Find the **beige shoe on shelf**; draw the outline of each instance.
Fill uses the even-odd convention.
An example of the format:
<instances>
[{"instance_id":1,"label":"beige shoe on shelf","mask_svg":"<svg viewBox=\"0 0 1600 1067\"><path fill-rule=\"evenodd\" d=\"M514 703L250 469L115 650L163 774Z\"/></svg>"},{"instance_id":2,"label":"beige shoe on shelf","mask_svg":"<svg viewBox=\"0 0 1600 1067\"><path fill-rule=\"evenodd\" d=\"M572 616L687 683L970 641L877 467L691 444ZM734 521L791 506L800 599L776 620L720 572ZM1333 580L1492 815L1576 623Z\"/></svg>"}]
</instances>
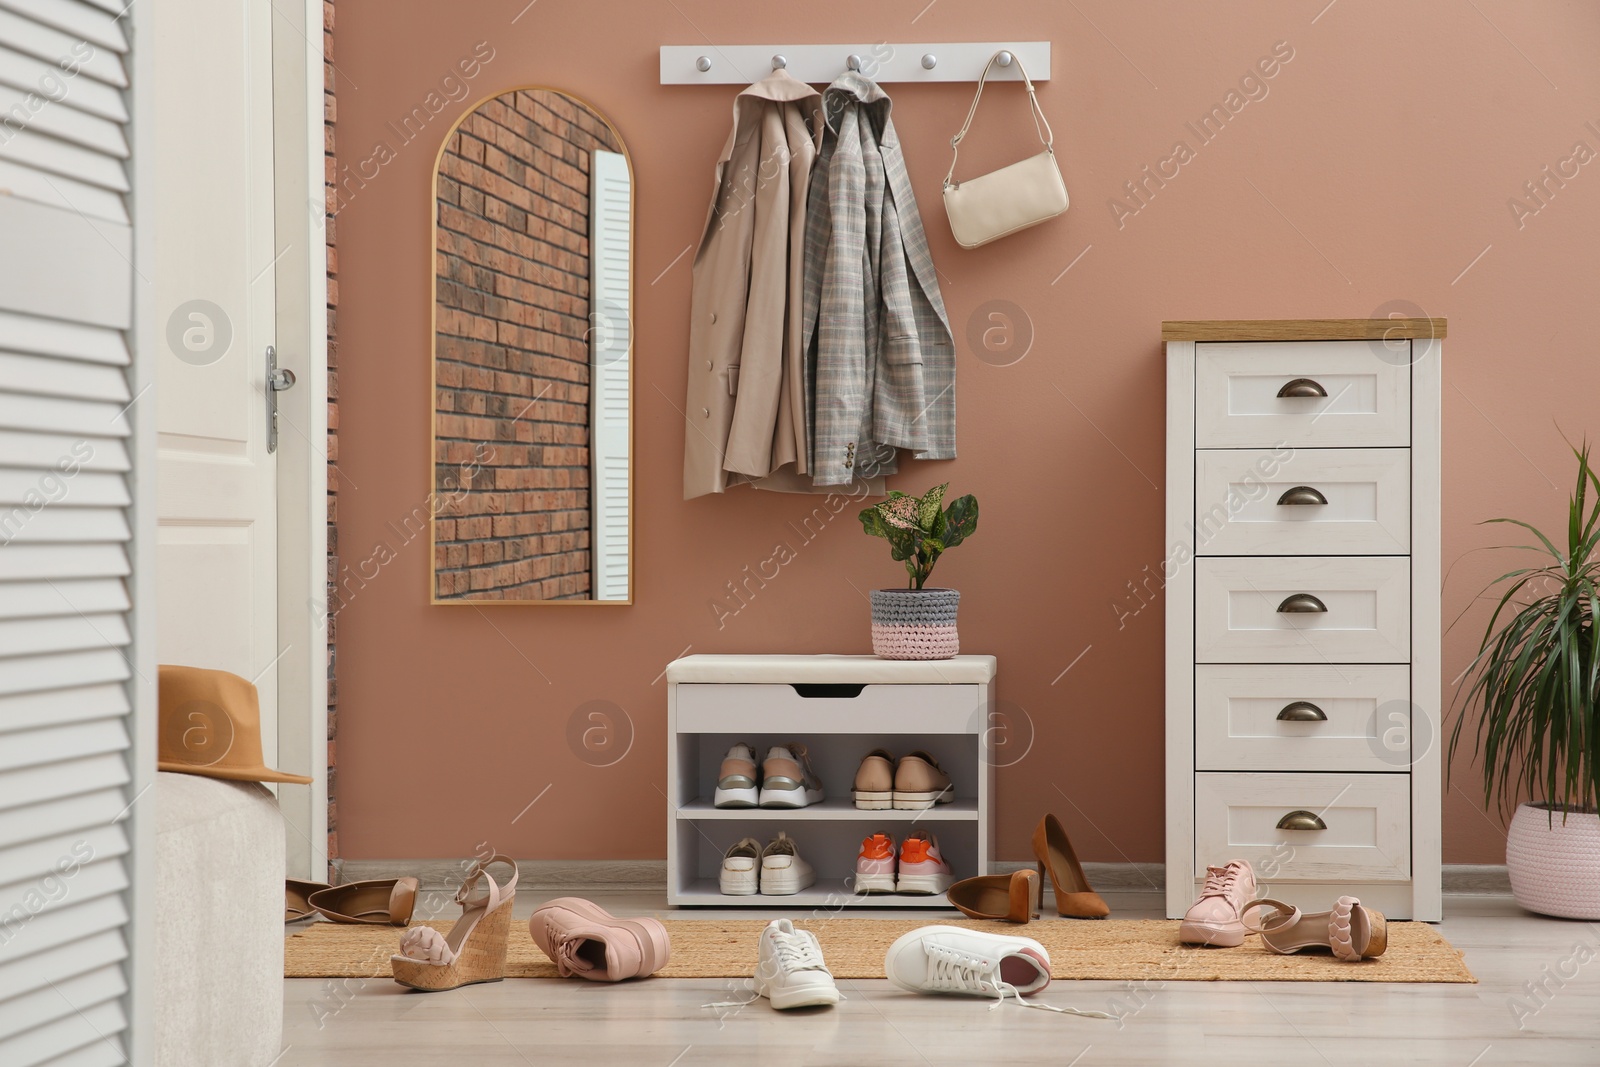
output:
<instances>
[{"instance_id":1,"label":"beige shoe on shelf","mask_svg":"<svg viewBox=\"0 0 1600 1067\"><path fill-rule=\"evenodd\" d=\"M1273 951L1280 954L1292 954L1306 949L1327 948L1339 959L1353 962L1382 955L1387 948L1387 924L1385 916L1376 910L1362 906L1357 897L1341 895L1330 912L1302 913L1297 907L1268 898L1253 901L1245 909L1245 924L1251 931L1260 933L1263 942ZM1273 908L1257 925L1252 924L1249 916L1256 908Z\"/></svg>"},{"instance_id":2,"label":"beige shoe on shelf","mask_svg":"<svg viewBox=\"0 0 1600 1067\"><path fill-rule=\"evenodd\" d=\"M427 926L412 926L401 936L399 953L391 957L392 975L398 984L423 991L443 991L474 983L497 982L504 978L508 939L518 874L515 861L498 853L489 860L476 864L466 877L455 898L464 910L447 935ZM487 867L497 863L508 865L512 875L503 886L487 873Z\"/></svg>"},{"instance_id":3,"label":"beige shoe on shelf","mask_svg":"<svg viewBox=\"0 0 1600 1067\"><path fill-rule=\"evenodd\" d=\"M950 803L955 799L950 777L939 765L936 759L924 751L918 750L901 757L895 768L892 801L893 808L900 810L926 810L938 804Z\"/></svg>"},{"instance_id":4,"label":"beige shoe on shelf","mask_svg":"<svg viewBox=\"0 0 1600 1067\"><path fill-rule=\"evenodd\" d=\"M852 794L855 808L863 810L888 810L893 808L894 773L894 758L886 750L879 748L868 753L862 760L855 775Z\"/></svg>"}]
</instances>

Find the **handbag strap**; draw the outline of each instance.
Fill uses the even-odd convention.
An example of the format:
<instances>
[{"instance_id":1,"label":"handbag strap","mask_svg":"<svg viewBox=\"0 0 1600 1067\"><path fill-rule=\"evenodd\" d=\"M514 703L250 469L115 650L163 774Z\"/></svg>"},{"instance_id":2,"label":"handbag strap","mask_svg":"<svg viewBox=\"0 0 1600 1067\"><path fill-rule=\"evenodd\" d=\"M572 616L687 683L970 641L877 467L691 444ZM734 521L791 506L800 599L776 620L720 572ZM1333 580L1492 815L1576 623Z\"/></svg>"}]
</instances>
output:
<instances>
[{"instance_id":1,"label":"handbag strap","mask_svg":"<svg viewBox=\"0 0 1600 1067\"><path fill-rule=\"evenodd\" d=\"M958 146L968 132L979 105L989 71L995 65L1002 53L998 50L985 65L971 106L961 129L951 140L952 150L952 161L944 182L946 188L951 186L959 150ZM1018 54L1012 52L1013 60L1021 74L1029 99L1037 133L1046 150L1053 153L1053 133L1037 100L1035 89Z\"/></svg>"}]
</instances>

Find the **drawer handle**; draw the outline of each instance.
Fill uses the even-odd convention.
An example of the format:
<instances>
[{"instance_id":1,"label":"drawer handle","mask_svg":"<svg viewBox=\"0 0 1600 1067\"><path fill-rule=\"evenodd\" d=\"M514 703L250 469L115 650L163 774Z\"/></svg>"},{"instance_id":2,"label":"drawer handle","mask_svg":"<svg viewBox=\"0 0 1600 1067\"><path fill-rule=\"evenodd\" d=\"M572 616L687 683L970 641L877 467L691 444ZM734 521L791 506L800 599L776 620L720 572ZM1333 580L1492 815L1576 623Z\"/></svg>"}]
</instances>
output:
<instances>
[{"instance_id":1,"label":"drawer handle","mask_svg":"<svg viewBox=\"0 0 1600 1067\"><path fill-rule=\"evenodd\" d=\"M1313 595L1304 593L1297 593L1285 598L1276 609L1278 613L1326 613L1329 609L1320 599Z\"/></svg>"},{"instance_id":2,"label":"drawer handle","mask_svg":"<svg viewBox=\"0 0 1600 1067\"><path fill-rule=\"evenodd\" d=\"M1327 717L1324 711L1313 703L1306 701L1297 701L1286 705L1276 716L1277 721L1300 722L1326 721Z\"/></svg>"},{"instance_id":3,"label":"drawer handle","mask_svg":"<svg viewBox=\"0 0 1600 1067\"><path fill-rule=\"evenodd\" d=\"M1325 388L1317 382L1308 378L1298 378L1284 384L1275 395L1280 398L1324 398L1328 395Z\"/></svg>"},{"instance_id":4,"label":"drawer handle","mask_svg":"<svg viewBox=\"0 0 1600 1067\"><path fill-rule=\"evenodd\" d=\"M1280 819L1276 825L1278 829L1305 831L1315 831L1326 830L1327 826L1321 817L1312 812L1304 810L1297 810L1286 814Z\"/></svg>"},{"instance_id":5,"label":"drawer handle","mask_svg":"<svg viewBox=\"0 0 1600 1067\"><path fill-rule=\"evenodd\" d=\"M1284 492L1276 502L1281 506L1297 506L1324 505L1328 504L1327 498L1317 489L1307 486L1296 486Z\"/></svg>"}]
</instances>

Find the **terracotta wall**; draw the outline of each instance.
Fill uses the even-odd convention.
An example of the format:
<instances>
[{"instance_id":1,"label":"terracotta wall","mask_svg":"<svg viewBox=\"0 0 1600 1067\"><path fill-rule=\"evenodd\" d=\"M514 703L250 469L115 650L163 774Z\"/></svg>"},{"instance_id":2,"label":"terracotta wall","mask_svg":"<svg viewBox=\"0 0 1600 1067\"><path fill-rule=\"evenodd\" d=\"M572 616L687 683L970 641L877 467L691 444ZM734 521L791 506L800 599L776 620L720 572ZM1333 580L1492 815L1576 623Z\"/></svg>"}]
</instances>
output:
<instances>
[{"instance_id":1,"label":"terracotta wall","mask_svg":"<svg viewBox=\"0 0 1600 1067\"><path fill-rule=\"evenodd\" d=\"M435 489L448 498L434 529L437 598L585 600L591 597L590 419L590 189L593 152L621 150L605 121L576 100L547 91L521 91L482 104L451 136L440 159L438 199Z\"/></svg>"},{"instance_id":2,"label":"terracotta wall","mask_svg":"<svg viewBox=\"0 0 1600 1067\"><path fill-rule=\"evenodd\" d=\"M941 563L937 579L963 590L962 646L999 655L1002 697L1033 747L1000 777L1000 855L1021 858L1040 812L1060 812L1087 859L1159 861L1162 850L1162 627L1159 601L1164 443L1161 319L1387 315L1392 309L1448 317L1445 426L1446 686L1468 660L1481 618L1474 591L1512 564L1479 550L1506 538L1480 520L1508 513L1556 525L1569 482L1568 438L1595 431L1600 378L1590 320L1600 262L1600 67L1600 19L1588 5L1324 0L1208 3L1036 2L754 5L733 0L339 3L337 63L360 91L340 92L340 166L365 167L362 189L340 213L341 560L371 575L340 609L340 839L352 858L468 856L480 840L527 858L644 858L664 855L664 665L683 652L867 652L867 587L897 584L899 569L846 511L804 538L794 531L815 503L772 493L680 500L689 265L730 114L732 88L660 88L657 46L712 41L1052 39L1057 75L1039 93L1054 125L1074 206L1064 219L974 252L961 251L945 229L938 188L971 85L894 89L896 119L959 341L959 459L902 474L908 489L946 480L982 499L980 533ZM445 128L478 96L529 82L568 89L590 100L620 127L636 166L636 602L632 607L428 607L427 548L389 525L428 501L431 167ZM1446 797L1446 860L1499 862L1500 821L1479 809L1474 773L1463 767ZM973 174L1033 149L1020 98L994 89L961 156ZM620 761L602 768L578 741L592 709L609 708ZM457 64L480 44L493 52L456 100ZM771 581L740 584L782 544L796 550ZM438 113L416 137L399 120L437 104Z\"/></svg>"}]
</instances>

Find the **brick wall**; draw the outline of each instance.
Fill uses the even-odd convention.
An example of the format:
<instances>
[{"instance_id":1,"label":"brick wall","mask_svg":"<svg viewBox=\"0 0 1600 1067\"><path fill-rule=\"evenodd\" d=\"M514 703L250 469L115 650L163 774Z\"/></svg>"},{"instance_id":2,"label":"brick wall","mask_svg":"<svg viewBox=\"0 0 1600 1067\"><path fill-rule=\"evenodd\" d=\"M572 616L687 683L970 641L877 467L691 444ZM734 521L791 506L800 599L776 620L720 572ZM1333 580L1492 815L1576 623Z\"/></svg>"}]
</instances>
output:
<instances>
[{"instance_id":1,"label":"brick wall","mask_svg":"<svg viewBox=\"0 0 1600 1067\"><path fill-rule=\"evenodd\" d=\"M337 501L338 416L336 311L338 302L336 234L337 190L337 168L335 150L336 121L334 51L334 0L324 0L323 20L325 103L325 237L327 252L328 290L327 294L328 436L326 448L328 461L327 598L329 604L337 603L335 584L338 572ZM330 611L327 616L327 697L328 831L327 854L330 861L339 857L337 829L336 790L337 763L335 758L337 717L335 615Z\"/></svg>"},{"instance_id":2,"label":"brick wall","mask_svg":"<svg viewBox=\"0 0 1600 1067\"><path fill-rule=\"evenodd\" d=\"M437 190L435 491L447 502L435 525L436 590L438 598L509 599L587 599L591 594L589 400L589 197L591 152L621 149L605 122L578 102L544 90L511 92L484 104L454 132L441 159Z\"/></svg>"}]
</instances>

